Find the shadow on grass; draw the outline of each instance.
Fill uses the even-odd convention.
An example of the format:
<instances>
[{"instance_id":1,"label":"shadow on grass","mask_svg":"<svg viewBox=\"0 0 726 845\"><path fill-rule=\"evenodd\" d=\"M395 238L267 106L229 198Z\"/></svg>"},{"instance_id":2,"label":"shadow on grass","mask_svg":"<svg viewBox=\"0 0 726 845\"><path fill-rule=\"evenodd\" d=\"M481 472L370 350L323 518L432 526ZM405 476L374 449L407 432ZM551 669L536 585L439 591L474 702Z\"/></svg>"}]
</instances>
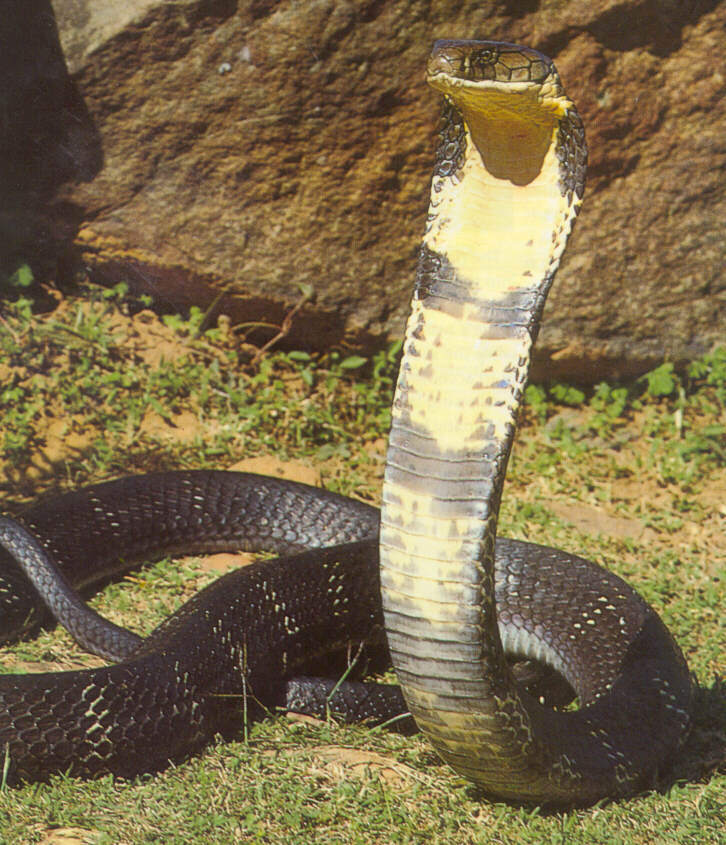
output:
<instances>
[{"instance_id":1,"label":"shadow on grass","mask_svg":"<svg viewBox=\"0 0 726 845\"><path fill-rule=\"evenodd\" d=\"M693 782L706 779L715 772L726 772L726 683L723 678L717 676L710 688L694 684L693 724L692 729L683 747L659 786L666 789L676 782Z\"/></svg>"}]
</instances>

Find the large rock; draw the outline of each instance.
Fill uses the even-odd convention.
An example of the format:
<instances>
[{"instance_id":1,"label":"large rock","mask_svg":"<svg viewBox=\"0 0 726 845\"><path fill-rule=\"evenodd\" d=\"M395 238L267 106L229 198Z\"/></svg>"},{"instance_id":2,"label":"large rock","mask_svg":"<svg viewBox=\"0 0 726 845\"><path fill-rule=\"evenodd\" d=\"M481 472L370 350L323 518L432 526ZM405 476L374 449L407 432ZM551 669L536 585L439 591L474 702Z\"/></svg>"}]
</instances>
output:
<instances>
[{"instance_id":1,"label":"large rock","mask_svg":"<svg viewBox=\"0 0 726 845\"><path fill-rule=\"evenodd\" d=\"M128 281L177 308L194 302L229 314L237 323L278 325L309 289L314 295L292 317L289 340L318 347L337 342L371 348L400 335L408 306L417 244L423 229L438 103L422 79L426 56L436 37L488 37L528 43L553 56L585 121L592 156L587 200L549 303L538 347L538 374L587 379L638 373L668 357L683 362L723 339L725 297L726 139L723 51L726 3L664 0L584 0L511 3L338 0L178 0L172 3L155 0L53 0L15 0L25 29L42 20L48 64L27 54L12 78L14 103L32 105L22 91L46 74L67 105L46 119L40 158L62 163L33 195L40 222L26 231L44 232L56 275L70 274L81 260L99 278ZM69 75L58 77L58 45L52 46L53 12ZM251 335L262 342L276 330L259 326Z\"/></svg>"}]
</instances>

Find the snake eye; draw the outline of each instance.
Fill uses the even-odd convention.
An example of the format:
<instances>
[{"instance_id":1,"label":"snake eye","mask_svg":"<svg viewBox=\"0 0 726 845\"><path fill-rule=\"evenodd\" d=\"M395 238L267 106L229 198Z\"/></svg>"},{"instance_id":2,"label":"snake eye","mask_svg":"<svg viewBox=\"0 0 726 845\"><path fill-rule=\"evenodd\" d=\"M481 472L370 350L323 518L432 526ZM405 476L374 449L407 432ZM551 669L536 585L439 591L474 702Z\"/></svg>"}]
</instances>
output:
<instances>
[{"instance_id":1,"label":"snake eye","mask_svg":"<svg viewBox=\"0 0 726 845\"><path fill-rule=\"evenodd\" d=\"M497 52L488 48L476 52L471 55L470 62L472 72L472 76L484 79L492 78L493 67L497 60Z\"/></svg>"}]
</instances>

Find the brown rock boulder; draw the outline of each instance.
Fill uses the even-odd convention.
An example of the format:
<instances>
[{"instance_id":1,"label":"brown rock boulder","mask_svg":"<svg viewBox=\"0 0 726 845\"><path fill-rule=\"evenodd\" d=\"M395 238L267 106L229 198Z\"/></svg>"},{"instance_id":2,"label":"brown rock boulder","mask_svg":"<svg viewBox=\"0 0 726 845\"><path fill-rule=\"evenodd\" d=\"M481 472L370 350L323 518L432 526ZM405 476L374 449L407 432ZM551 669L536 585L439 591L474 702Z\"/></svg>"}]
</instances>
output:
<instances>
[{"instance_id":1,"label":"brown rock boulder","mask_svg":"<svg viewBox=\"0 0 726 845\"><path fill-rule=\"evenodd\" d=\"M124 4L96 0L30 0L16 4L42 21L48 62L23 62L25 76L14 78L15 107L23 103L23 88L43 77L54 80L53 115L45 117L43 154L63 163L35 194L31 210L42 222L26 229L44 233L59 274L71 272L79 259L99 278L128 281L178 309L196 303L246 324L267 324L251 334L260 343L271 336L292 307L312 293L291 321L290 342L319 348L337 342L371 348L401 334L426 207L438 103L422 79L430 43L437 37L489 37L528 43L555 57L568 91L582 111L592 152L587 200L552 295L538 345L537 373L589 380L641 372L667 357L684 362L722 339L725 313L726 126L722 50L726 3L628 0L484 4L462 0L429 5L407 0L321 0L309 4L282 0L136 0ZM59 75L58 36L69 72ZM33 158L15 150L25 168Z\"/></svg>"}]
</instances>

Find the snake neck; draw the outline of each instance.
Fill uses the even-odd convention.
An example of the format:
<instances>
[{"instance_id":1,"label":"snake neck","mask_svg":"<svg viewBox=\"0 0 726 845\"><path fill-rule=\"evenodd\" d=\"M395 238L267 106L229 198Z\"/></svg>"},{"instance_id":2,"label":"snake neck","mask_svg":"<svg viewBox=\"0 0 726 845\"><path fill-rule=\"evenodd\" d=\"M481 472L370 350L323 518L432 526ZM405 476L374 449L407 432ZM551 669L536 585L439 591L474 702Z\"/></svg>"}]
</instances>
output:
<instances>
[{"instance_id":1,"label":"snake neck","mask_svg":"<svg viewBox=\"0 0 726 845\"><path fill-rule=\"evenodd\" d=\"M569 127L576 132L580 121L564 107L537 110L530 91L522 111L512 109L512 96L495 90L482 109L460 98L445 105L428 216L394 404L383 495L381 535L381 579L386 627L393 660L411 712L442 756L459 771L485 786L499 782L503 766L520 794L532 728L504 660L494 603L494 545L500 498L535 335L547 293L579 205L582 189L572 172L573 158L566 149ZM502 720L503 707L512 717Z\"/></svg>"}]
</instances>

